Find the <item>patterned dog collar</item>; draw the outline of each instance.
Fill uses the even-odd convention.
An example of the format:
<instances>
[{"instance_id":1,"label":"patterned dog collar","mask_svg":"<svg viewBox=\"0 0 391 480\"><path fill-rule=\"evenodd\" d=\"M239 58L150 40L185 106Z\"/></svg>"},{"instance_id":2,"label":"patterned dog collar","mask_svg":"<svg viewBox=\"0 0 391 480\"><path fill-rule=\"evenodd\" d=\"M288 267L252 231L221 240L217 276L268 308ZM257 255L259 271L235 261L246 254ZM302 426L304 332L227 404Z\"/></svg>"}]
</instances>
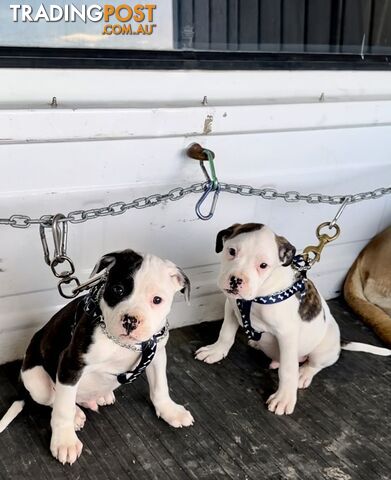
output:
<instances>
[{"instance_id":1,"label":"patterned dog collar","mask_svg":"<svg viewBox=\"0 0 391 480\"><path fill-rule=\"evenodd\" d=\"M154 335L147 341L135 344L126 344L122 342L117 338L109 333L105 324L99 304L103 291L104 283L102 283L91 289L89 294L88 294L82 299L84 311L97 323L106 337L121 347L141 353L140 361L134 370L125 372L117 375L118 382L122 384L131 383L144 372L147 367L152 361L156 352L158 342L159 342L167 336L169 332L168 320L165 326L156 334Z\"/></svg>"},{"instance_id":2,"label":"patterned dog collar","mask_svg":"<svg viewBox=\"0 0 391 480\"><path fill-rule=\"evenodd\" d=\"M157 344L167 336L169 332L169 325L167 321L165 326L156 334L147 341L135 344L125 344L121 342L107 331L106 325L101 316L99 325L105 335L108 338L121 347L126 348L141 353L140 361L134 370L128 371L117 375L118 382L122 384L131 383L145 371L145 370L152 361L155 355L157 347Z\"/></svg>"},{"instance_id":3,"label":"patterned dog collar","mask_svg":"<svg viewBox=\"0 0 391 480\"><path fill-rule=\"evenodd\" d=\"M243 326L248 339L258 341L261 337L263 332L258 332L251 326L251 309L252 303L256 303L264 305L273 305L286 300L295 294L300 292L301 298L306 295L306 278L301 277L289 288L274 293L270 295L257 297L251 300L237 299L236 302L241 315Z\"/></svg>"}]
</instances>

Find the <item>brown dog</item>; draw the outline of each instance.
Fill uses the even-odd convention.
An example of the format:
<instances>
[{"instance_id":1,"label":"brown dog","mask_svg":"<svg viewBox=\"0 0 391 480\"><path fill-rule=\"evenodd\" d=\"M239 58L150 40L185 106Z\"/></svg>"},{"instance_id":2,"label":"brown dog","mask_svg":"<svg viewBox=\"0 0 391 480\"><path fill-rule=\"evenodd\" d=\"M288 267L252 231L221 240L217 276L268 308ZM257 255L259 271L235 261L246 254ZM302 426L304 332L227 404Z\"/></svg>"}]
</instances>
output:
<instances>
[{"instance_id":1,"label":"brown dog","mask_svg":"<svg viewBox=\"0 0 391 480\"><path fill-rule=\"evenodd\" d=\"M391 226L373 238L367 246L362 251L350 269L347 276L344 287L344 295L347 302L356 314L361 316L364 322L371 326L382 340L391 346Z\"/></svg>"}]
</instances>

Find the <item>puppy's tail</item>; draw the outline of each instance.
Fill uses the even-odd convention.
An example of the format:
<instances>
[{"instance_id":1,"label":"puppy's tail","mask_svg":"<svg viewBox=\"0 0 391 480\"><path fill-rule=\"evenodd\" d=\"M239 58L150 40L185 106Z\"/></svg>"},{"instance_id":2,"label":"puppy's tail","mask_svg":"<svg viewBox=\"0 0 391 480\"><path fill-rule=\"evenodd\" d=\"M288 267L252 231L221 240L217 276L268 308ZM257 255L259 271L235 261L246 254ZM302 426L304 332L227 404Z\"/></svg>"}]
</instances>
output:
<instances>
[{"instance_id":1,"label":"puppy's tail","mask_svg":"<svg viewBox=\"0 0 391 480\"><path fill-rule=\"evenodd\" d=\"M0 433L2 433L7 427L19 414L23 409L25 405L25 400L15 400L0 421Z\"/></svg>"},{"instance_id":2,"label":"puppy's tail","mask_svg":"<svg viewBox=\"0 0 391 480\"><path fill-rule=\"evenodd\" d=\"M346 278L344 286L344 296L346 301L355 313L359 315L365 323L373 328L377 334L386 344L391 345L391 318L385 311L368 301L364 294L360 271L360 255L350 269Z\"/></svg>"},{"instance_id":3,"label":"puppy's tail","mask_svg":"<svg viewBox=\"0 0 391 480\"><path fill-rule=\"evenodd\" d=\"M369 353L382 356L391 356L391 349L376 346L364 343L356 342L346 342L342 341L341 344L341 349L343 350Z\"/></svg>"}]
</instances>

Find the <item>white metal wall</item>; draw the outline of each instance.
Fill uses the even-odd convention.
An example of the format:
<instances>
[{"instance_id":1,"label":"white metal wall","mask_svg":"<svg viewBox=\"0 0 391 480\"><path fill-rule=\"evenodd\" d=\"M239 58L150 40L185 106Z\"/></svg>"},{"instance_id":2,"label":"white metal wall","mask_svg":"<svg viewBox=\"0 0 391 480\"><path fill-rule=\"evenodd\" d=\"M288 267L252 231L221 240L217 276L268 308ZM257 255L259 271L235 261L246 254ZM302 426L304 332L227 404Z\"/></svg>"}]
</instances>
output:
<instances>
[{"instance_id":1,"label":"white metal wall","mask_svg":"<svg viewBox=\"0 0 391 480\"><path fill-rule=\"evenodd\" d=\"M2 70L0 74L0 217L23 213L32 216L103 206L115 201L127 200L204 180L198 163L185 157L184 150L194 140L215 151L217 170L222 181L310 193L342 194L368 190L391 184L391 73L337 72L189 72ZM143 210L133 210L121 216L104 218L69 227L69 252L82 279L86 278L101 254L128 247L169 258L186 269L192 279L193 289L192 303L188 308L178 296L171 317L172 326L221 318L223 301L215 285L218 259L214 252L215 234L233 222L258 221L269 225L300 248L315 241L314 230L318 223L332 218L337 208L326 205L295 204L222 194L213 221L199 221L193 211L197 197L191 195L181 201ZM0 276L0 363L20 357L30 337L64 302L57 292L55 279L44 262L37 226L22 230L0 227L0 252L2 272ZM349 265L368 239L391 222L391 197L355 205L347 209L341 219L342 235L325 252L322 263L312 272L326 298L336 296ZM207 117L212 118L211 133L204 134ZM48 107L53 96L57 97L58 109ZM209 106L200 104L206 94Z\"/></svg>"}]
</instances>

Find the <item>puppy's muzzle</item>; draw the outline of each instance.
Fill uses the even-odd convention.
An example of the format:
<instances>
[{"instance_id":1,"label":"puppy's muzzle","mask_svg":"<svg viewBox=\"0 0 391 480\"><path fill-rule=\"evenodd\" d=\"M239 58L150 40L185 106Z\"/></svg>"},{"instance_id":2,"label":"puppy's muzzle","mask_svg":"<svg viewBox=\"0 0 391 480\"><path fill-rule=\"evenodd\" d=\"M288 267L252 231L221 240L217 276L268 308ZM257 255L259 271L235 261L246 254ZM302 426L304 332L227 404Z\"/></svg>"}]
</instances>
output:
<instances>
[{"instance_id":1,"label":"puppy's muzzle","mask_svg":"<svg viewBox=\"0 0 391 480\"><path fill-rule=\"evenodd\" d=\"M128 335L134 330L137 328L140 323L140 322L136 317L125 314L122 319L122 325Z\"/></svg>"},{"instance_id":2,"label":"puppy's muzzle","mask_svg":"<svg viewBox=\"0 0 391 480\"><path fill-rule=\"evenodd\" d=\"M243 283L243 279L240 278L235 276L231 276L230 279L230 289L233 291L237 291L239 288Z\"/></svg>"}]
</instances>

